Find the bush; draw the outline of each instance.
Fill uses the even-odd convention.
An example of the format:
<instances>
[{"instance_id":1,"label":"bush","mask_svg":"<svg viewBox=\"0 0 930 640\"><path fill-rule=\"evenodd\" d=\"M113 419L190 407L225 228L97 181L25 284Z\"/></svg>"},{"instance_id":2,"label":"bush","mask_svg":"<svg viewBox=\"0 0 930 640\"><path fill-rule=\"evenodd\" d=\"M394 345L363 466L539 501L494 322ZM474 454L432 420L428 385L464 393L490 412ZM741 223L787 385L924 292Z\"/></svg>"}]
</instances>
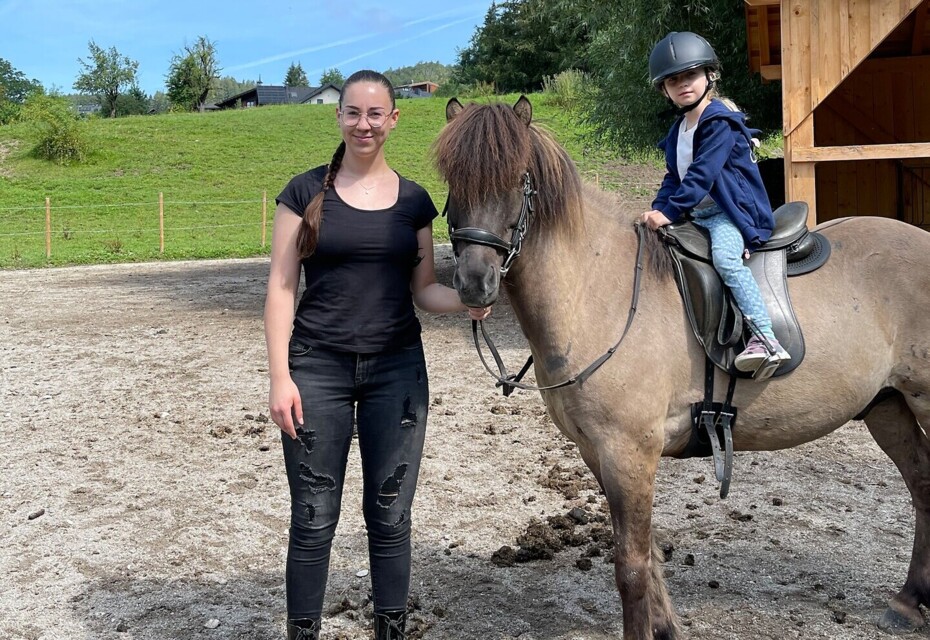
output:
<instances>
[{"instance_id":1,"label":"bush","mask_svg":"<svg viewBox=\"0 0 930 640\"><path fill-rule=\"evenodd\" d=\"M87 154L89 147L84 126L79 120L66 99L60 96L34 95L27 100L20 115L20 120L31 124L37 133L38 140L33 152L35 156L62 164L83 161Z\"/></svg>"},{"instance_id":2,"label":"bush","mask_svg":"<svg viewBox=\"0 0 930 640\"><path fill-rule=\"evenodd\" d=\"M579 107L579 103L586 89L588 78L586 74L579 70L571 69L552 76L544 76L543 81L543 99L547 105L560 107L567 110L573 110Z\"/></svg>"}]
</instances>

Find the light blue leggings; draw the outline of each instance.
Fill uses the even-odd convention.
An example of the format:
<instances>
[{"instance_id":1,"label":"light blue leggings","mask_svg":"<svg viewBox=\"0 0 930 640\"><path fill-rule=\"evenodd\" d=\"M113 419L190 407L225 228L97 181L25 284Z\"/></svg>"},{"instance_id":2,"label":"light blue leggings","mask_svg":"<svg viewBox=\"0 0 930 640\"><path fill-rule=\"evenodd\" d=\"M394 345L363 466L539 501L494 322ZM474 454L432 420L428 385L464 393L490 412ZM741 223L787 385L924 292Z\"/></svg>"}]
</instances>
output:
<instances>
[{"instance_id":1,"label":"light blue leggings","mask_svg":"<svg viewBox=\"0 0 930 640\"><path fill-rule=\"evenodd\" d=\"M771 340L776 339L772 330L772 323L757 283L750 269L743 263L744 240L739 230L726 213L716 205L693 212L694 222L709 231L711 239L711 249L714 266L729 289L743 315L753 320L764 335Z\"/></svg>"}]
</instances>

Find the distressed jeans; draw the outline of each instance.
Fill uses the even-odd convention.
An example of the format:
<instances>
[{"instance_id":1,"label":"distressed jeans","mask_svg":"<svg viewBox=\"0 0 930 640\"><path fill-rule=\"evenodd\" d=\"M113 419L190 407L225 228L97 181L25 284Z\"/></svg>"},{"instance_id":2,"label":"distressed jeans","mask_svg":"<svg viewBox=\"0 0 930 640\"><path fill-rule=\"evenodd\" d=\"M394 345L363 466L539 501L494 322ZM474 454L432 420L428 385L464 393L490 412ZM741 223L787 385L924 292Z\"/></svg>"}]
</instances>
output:
<instances>
[{"instance_id":1,"label":"distressed jeans","mask_svg":"<svg viewBox=\"0 0 930 640\"><path fill-rule=\"evenodd\" d=\"M705 209L694 210L692 214L694 223L708 230L711 238L711 250L714 267L729 290L743 315L753 320L761 332L770 340L775 339L769 314L757 283L750 269L743 261L745 242L739 230L726 213L715 204Z\"/></svg>"},{"instance_id":2,"label":"distressed jeans","mask_svg":"<svg viewBox=\"0 0 930 640\"><path fill-rule=\"evenodd\" d=\"M289 351L291 375L300 392L305 424L297 430L297 441L282 433L283 450L291 498L291 520L286 572L288 619L320 618L333 539L339 517L347 460L356 421L363 476L363 513L367 529L374 610L380 612L406 610L410 576L411 511L423 448L428 406L428 382L422 344L378 354L359 354L311 349L292 339Z\"/></svg>"}]
</instances>

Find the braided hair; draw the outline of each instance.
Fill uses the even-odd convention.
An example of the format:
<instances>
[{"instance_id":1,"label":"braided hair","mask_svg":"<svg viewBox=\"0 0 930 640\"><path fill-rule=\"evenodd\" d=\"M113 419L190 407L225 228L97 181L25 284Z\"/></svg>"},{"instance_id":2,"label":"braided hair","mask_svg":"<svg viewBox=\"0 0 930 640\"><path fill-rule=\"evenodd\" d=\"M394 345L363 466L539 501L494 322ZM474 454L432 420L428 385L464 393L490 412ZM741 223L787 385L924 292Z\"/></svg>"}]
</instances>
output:
<instances>
[{"instance_id":1,"label":"braided hair","mask_svg":"<svg viewBox=\"0 0 930 640\"><path fill-rule=\"evenodd\" d=\"M301 259L309 257L314 253L318 242L322 215L323 201L326 193L333 185L343 160L346 149L346 144L343 140L337 148L328 166L320 191L308 204L303 214L302 222L298 232L296 243ZM382 74L371 70L361 70L351 75L345 82L340 93L339 104L341 108L346 90L349 86L358 82L372 82L384 86L390 97L392 110L396 107L393 86L388 78Z\"/></svg>"}]
</instances>

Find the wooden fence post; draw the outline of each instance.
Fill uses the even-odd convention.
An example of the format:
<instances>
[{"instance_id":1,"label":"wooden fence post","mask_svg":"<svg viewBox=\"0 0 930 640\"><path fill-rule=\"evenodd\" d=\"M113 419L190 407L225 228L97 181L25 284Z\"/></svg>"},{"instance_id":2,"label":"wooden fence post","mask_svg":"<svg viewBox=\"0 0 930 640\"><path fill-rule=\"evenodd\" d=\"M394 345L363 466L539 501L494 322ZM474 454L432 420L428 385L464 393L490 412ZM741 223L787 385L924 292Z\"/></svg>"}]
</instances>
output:
<instances>
[{"instance_id":1,"label":"wooden fence post","mask_svg":"<svg viewBox=\"0 0 930 640\"><path fill-rule=\"evenodd\" d=\"M263 249L266 245L266 236L267 214L267 190L263 190L262 203L262 218L261 241L261 245Z\"/></svg>"},{"instance_id":2,"label":"wooden fence post","mask_svg":"<svg viewBox=\"0 0 930 640\"><path fill-rule=\"evenodd\" d=\"M160 241L160 254L164 254L164 205L163 192L159 192L159 219Z\"/></svg>"},{"instance_id":3,"label":"wooden fence post","mask_svg":"<svg viewBox=\"0 0 930 640\"><path fill-rule=\"evenodd\" d=\"M50 202L50 198L46 197L45 201L46 207L45 233L46 255L47 260L49 260L51 256L51 225Z\"/></svg>"}]
</instances>

